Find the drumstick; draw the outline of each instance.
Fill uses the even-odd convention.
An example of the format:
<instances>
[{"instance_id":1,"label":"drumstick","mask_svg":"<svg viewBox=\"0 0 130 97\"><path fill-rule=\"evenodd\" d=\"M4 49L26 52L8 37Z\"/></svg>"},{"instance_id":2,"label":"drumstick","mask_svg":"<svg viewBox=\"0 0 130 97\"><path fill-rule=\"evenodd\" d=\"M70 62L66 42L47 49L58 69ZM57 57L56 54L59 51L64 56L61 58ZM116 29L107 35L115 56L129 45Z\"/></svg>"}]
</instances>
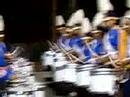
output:
<instances>
[{"instance_id":1,"label":"drumstick","mask_svg":"<svg viewBox=\"0 0 130 97\"><path fill-rule=\"evenodd\" d=\"M50 50L51 48L54 52L54 48L51 42L49 40L47 41L50 47Z\"/></svg>"},{"instance_id":2,"label":"drumstick","mask_svg":"<svg viewBox=\"0 0 130 97\"><path fill-rule=\"evenodd\" d=\"M74 63L78 61L81 62L82 64L85 64L86 63L81 60L72 54L69 53L69 52L64 49L65 48L59 47L69 57L69 59L71 59L72 62ZM75 61L72 61L72 58L77 59ZM57 44L53 43L58 48ZM70 57L70 56L72 56ZM71 58L71 57L73 57Z\"/></svg>"},{"instance_id":3,"label":"drumstick","mask_svg":"<svg viewBox=\"0 0 130 97\"><path fill-rule=\"evenodd\" d=\"M116 69L117 67L115 63L112 59L111 56L108 56L110 60L111 64L112 62L112 67L113 65Z\"/></svg>"},{"instance_id":4,"label":"drumstick","mask_svg":"<svg viewBox=\"0 0 130 97\"><path fill-rule=\"evenodd\" d=\"M47 41L50 46L50 50L57 52L59 52L59 49L56 50L56 49L50 41Z\"/></svg>"},{"instance_id":5,"label":"drumstick","mask_svg":"<svg viewBox=\"0 0 130 97\"><path fill-rule=\"evenodd\" d=\"M122 61L129 61L130 59L130 58L126 58L122 59ZM104 65L108 65L112 62L108 62ZM114 63L118 62L118 60L115 60Z\"/></svg>"},{"instance_id":6,"label":"drumstick","mask_svg":"<svg viewBox=\"0 0 130 97\"><path fill-rule=\"evenodd\" d=\"M89 44L88 43L87 41L86 44L88 48L92 54L94 56L98 56L91 48Z\"/></svg>"},{"instance_id":7,"label":"drumstick","mask_svg":"<svg viewBox=\"0 0 130 97\"><path fill-rule=\"evenodd\" d=\"M64 53L70 56L75 59L77 60L73 61L74 63L78 61L84 64L84 62L72 54L68 52L63 48L60 48L67 53Z\"/></svg>"},{"instance_id":8,"label":"drumstick","mask_svg":"<svg viewBox=\"0 0 130 97\"><path fill-rule=\"evenodd\" d=\"M72 59L69 55L70 54L67 54L65 50L63 48L59 47L58 47L56 43L52 43L56 46L57 49L61 49L65 55L68 55L66 56L70 59L71 63L74 63Z\"/></svg>"}]
</instances>

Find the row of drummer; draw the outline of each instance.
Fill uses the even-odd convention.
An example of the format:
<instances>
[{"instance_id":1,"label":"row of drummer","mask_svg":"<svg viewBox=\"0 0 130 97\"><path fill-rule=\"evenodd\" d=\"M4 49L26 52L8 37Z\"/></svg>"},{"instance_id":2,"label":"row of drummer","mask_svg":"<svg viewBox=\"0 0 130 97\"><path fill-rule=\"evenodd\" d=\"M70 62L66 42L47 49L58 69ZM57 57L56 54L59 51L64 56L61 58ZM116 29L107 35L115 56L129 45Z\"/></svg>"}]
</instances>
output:
<instances>
[{"instance_id":1,"label":"row of drummer","mask_svg":"<svg viewBox=\"0 0 130 97\"><path fill-rule=\"evenodd\" d=\"M113 12L115 11L110 10L106 12L98 12L93 19L93 20L92 24L86 16L85 18L84 11L81 9L80 9L73 13L69 20L68 20L66 24L62 16L63 15L60 15L56 16L56 29L57 43L60 47L65 49L66 51L75 52L79 59L81 59L87 61L91 60L93 58L101 56L101 55L110 54L113 59L118 59L119 57L119 55L125 57L129 57L130 55L130 31L130 11L128 10L122 18L117 17L117 15Z\"/></svg>"}]
</instances>

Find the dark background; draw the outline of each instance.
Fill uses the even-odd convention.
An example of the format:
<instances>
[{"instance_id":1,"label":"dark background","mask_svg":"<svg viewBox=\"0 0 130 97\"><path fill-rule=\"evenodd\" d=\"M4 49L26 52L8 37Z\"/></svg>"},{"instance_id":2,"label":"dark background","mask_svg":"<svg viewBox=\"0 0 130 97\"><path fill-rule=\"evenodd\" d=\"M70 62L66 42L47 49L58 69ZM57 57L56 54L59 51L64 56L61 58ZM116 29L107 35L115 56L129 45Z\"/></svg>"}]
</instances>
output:
<instances>
[{"instance_id":1,"label":"dark background","mask_svg":"<svg viewBox=\"0 0 130 97\"><path fill-rule=\"evenodd\" d=\"M71 7L71 0L29 0L1 0L0 7L0 14L2 14L4 16L6 28L5 29L6 37L6 41L13 43L17 42L18 43L26 42L26 43L30 42L43 41L48 39L52 39L52 24L53 26L52 19L54 18L54 14L62 14L66 20L68 19L72 12L74 12L76 9L83 8L85 12L85 15L91 19L97 11L96 8L96 0L75 0L75 7ZM118 15L119 16L123 15L127 8L125 6L125 0L111 0L114 6L115 10L115 11ZM56 4L58 5L55 5ZM54 13L55 12L57 13Z\"/></svg>"}]
</instances>

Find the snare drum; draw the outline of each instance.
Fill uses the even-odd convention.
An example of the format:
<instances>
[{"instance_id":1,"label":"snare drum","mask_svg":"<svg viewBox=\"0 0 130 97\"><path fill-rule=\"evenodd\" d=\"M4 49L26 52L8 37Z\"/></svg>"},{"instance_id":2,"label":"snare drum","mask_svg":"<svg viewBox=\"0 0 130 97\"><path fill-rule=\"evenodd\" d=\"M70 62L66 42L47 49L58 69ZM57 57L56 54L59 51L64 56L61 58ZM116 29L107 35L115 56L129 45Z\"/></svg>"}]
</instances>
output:
<instances>
[{"instance_id":1,"label":"snare drum","mask_svg":"<svg viewBox=\"0 0 130 97\"><path fill-rule=\"evenodd\" d=\"M90 72L95 66L95 64L86 64L88 65L84 65L77 67L77 77L76 84L79 86L83 86L88 87L90 83L90 77L91 79Z\"/></svg>"},{"instance_id":2,"label":"snare drum","mask_svg":"<svg viewBox=\"0 0 130 97\"><path fill-rule=\"evenodd\" d=\"M91 75L90 86L89 88L90 92L98 94L105 94L114 95L117 90L116 79L117 81L116 73L118 72L112 69L106 68L101 68L99 69L98 69L91 71Z\"/></svg>"},{"instance_id":3,"label":"snare drum","mask_svg":"<svg viewBox=\"0 0 130 97\"><path fill-rule=\"evenodd\" d=\"M76 68L77 64L65 64L63 65L59 66L61 65L57 65L57 66L54 72L55 72L54 75L54 81L57 82L61 82L62 81L75 83L76 81ZM63 64L62 61L61 64Z\"/></svg>"},{"instance_id":4,"label":"snare drum","mask_svg":"<svg viewBox=\"0 0 130 97\"><path fill-rule=\"evenodd\" d=\"M41 56L42 64L42 65L46 66L51 65L49 66L53 65L53 59L55 56L55 52L51 51L47 51Z\"/></svg>"},{"instance_id":5,"label":"snare drum","mask_svg":"<svg viewBox=\"0 0 130 97\"><path fill-rule=\"evenodd\" d=\"M39 89L33 93L33 97L46 97L45 92L45 90L41 90Z\"/></svg>"}]
</instances>

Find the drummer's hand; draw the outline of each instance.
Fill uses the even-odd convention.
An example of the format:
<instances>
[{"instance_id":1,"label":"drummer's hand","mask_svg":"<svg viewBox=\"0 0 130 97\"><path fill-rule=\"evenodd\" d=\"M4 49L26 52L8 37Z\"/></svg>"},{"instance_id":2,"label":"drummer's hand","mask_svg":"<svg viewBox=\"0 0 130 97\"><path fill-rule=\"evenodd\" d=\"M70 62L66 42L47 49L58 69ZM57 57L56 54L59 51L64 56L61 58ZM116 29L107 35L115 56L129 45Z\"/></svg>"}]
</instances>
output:
<instances>
[{"instance_id":1,"label":"drummer's hand","mask_svg":"<svg viewBox=\"0 0 130 97\"><path fill-rule=\"evenodd\" d=\"M117 60L116 63L116 65L121 66L123 63L123 61L121 60Z\"/></svg>"},{"instance_id":2,"label":"drummer's hand","mask_svg":"<svg viewBox=\"0 0 130 97\"><path fill-rule=\"evenodd\" d=\"M12 53L8 53L4 54L6 56L4 57L10 60L14 58Z\"/></svg>"},{"instance_id":3,"label":"drummer's hand","mask_svg":"<svg viewBox=\"0 0 130 97\"><path fill-rule=\"evenodd\" d=\"M127 65L127 61L126 61L122 59L123 60L119 60L115 63L118 65L123 66Z\"/></svg>"},{"instance_id":4,"label":"drummer's hand","mask_svg":"<svg viewBox=\"0 0 130 97\"><path fill-rule=\"evenodd\" d=\"M121 70L125 68L123 68L124 62L121 60L117 60L115 64L116 64L116 69L120 69Z\"/></svg>"}]
</instances>

